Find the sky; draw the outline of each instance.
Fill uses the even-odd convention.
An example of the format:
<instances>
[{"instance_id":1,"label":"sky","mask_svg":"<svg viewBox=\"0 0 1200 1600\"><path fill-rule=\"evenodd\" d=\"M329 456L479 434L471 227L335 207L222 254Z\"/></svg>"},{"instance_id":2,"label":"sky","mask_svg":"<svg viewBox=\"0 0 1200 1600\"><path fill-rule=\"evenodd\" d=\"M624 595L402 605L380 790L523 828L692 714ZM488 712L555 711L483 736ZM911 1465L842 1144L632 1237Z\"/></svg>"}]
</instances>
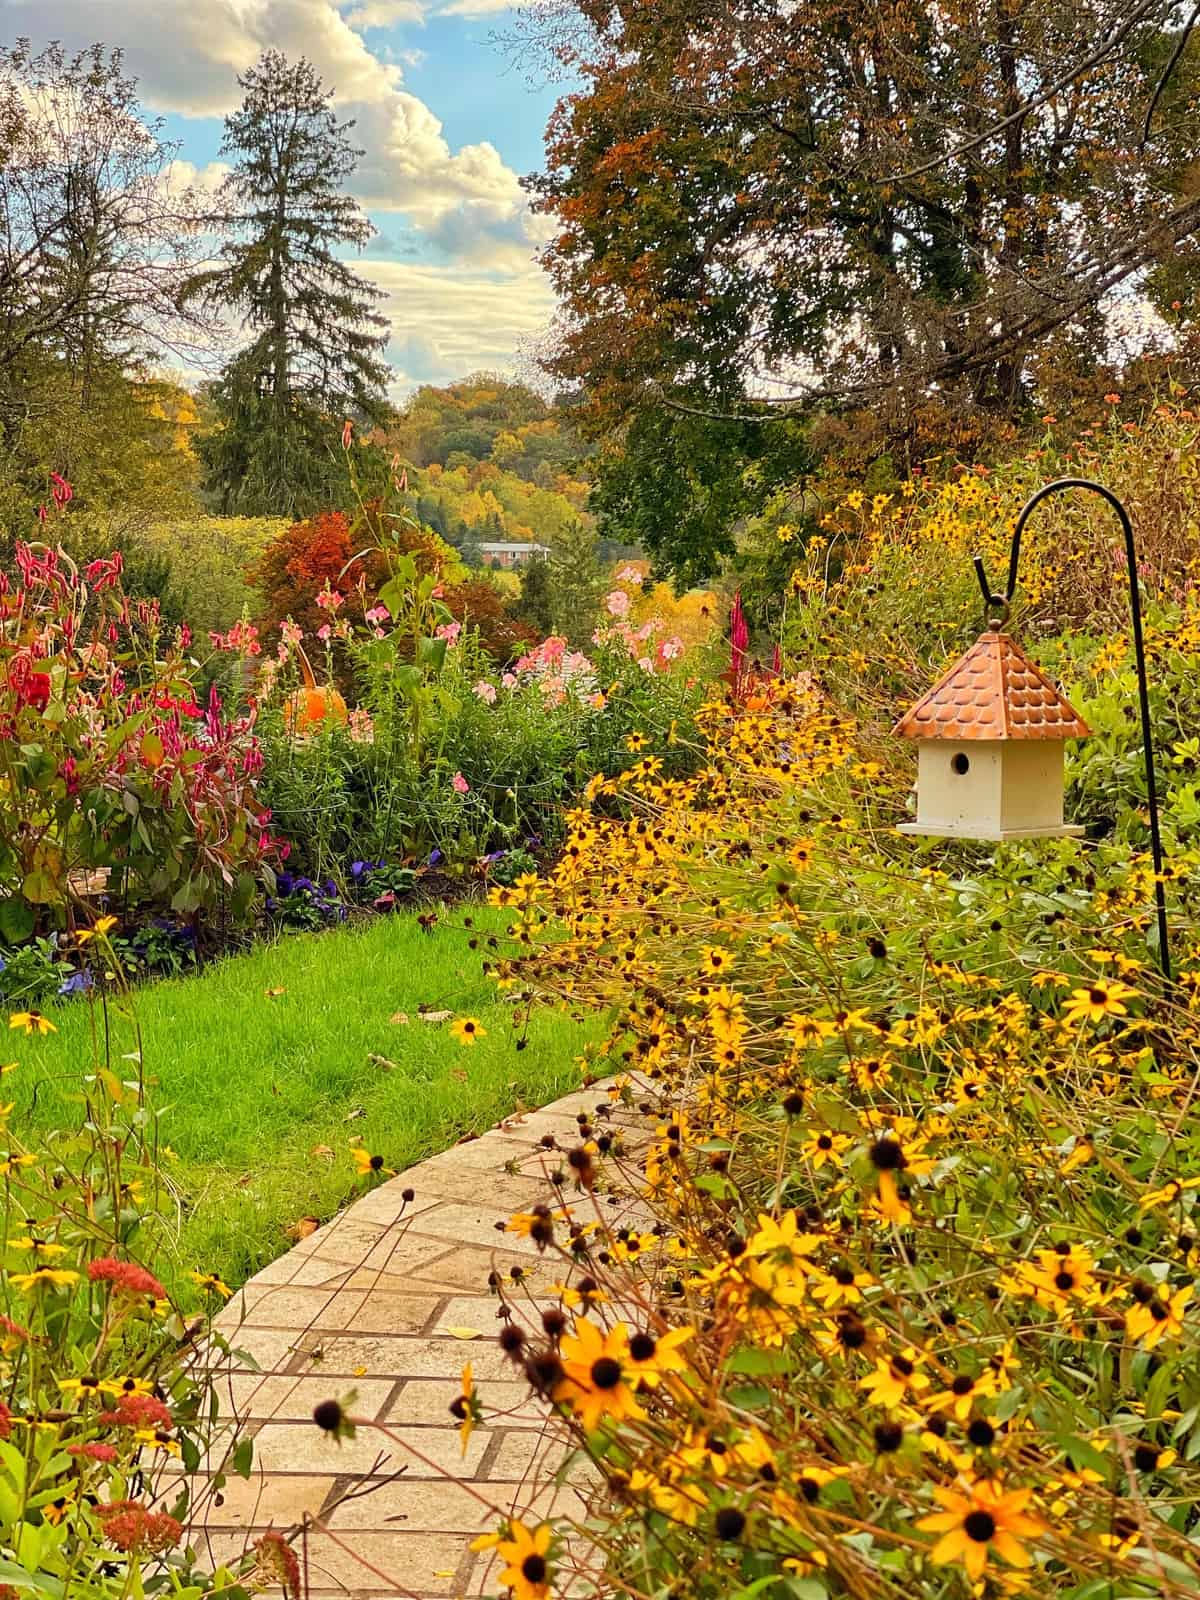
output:
<instances>
[{"instance_id":1,"label":"sky","mask_svg":"<svg viewBox=\"0 0 1200 1600\"><path fill-rule=\"evenodd\" d=\"M169 137L179 142L179 177L214 186L224 174L218 158L223 117L241 99L237 79L267 47L308 58L335 93L337 114L357 120L352 139L366 150L351 187L379 233L354 265L386 292L391 335L387 353L397 398L423 382L445 383L481 369L527 374L537 345L545 338L554 308L552 290L534 257L548 230L547 220L532 215L518 179L540 165L543 130L561 87L533 82L494 39L514 18L504 0L0 0L0 41L28 37L36 49L55 39L76 50L98 41L121 48L147 108L163 117Z\"/></svg>"}]
</instances>

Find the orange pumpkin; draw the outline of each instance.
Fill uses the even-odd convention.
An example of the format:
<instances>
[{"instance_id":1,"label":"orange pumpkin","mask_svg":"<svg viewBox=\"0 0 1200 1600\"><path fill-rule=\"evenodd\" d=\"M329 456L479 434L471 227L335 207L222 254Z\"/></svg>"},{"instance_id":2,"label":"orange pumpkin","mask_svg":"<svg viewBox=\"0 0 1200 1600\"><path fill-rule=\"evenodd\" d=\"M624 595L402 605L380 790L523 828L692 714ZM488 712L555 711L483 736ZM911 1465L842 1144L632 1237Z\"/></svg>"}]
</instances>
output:
<instances>
[{"instance_id":1,"label":"orange pumpkin","mask_svg":"<svg viewBox=\"0 0 1200 1600\"><path fill-rule=\"evenodd\" d=\"M344 725L349 718L345 700L335 688L301 686L290 695L284 705L284 722L289 732L304 733L319 727L327 721Z\"/></svg>"},{"instance_id":2,"label":"orange pumpkin","mask_svg":"<svg viewBox=\"0 0 1200 1600\"><path fill-rule=\"evenodd\" d=\"M308 658L302 648L296 646L303 682L285 701L283 711L285 725L290 733L304 734L328 723L346 724L348 717L346 702L338 690L332 686L317 686Z\"/></svg>"}]
</instances>

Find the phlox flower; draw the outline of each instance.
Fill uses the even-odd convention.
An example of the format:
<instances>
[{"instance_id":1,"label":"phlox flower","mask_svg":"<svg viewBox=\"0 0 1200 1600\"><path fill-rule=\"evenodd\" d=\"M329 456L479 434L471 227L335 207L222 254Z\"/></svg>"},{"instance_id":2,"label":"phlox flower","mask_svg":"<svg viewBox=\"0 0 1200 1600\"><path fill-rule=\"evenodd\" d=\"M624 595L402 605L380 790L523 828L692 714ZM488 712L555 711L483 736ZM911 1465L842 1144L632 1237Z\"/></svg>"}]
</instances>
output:
<instances>
[{"instance_id":1,"label":"phlox flower","mask_svg":"<svg viewBox=\"0 0 1200 1600\"><path fill-rule=\"evenodd\" d=\"M484 703L491 705L495 703L497 696L497 691L495 686L487 680L480 680L473 687L472 693Z\"/></svg>"},{"instance_id":2,"label":"phlox flower","mask_svg":"<svg viewBox=\"0 0 1200 1600\"><path fill-rule=\"evenodd\" d=\"M609 614L618 618L623 618L628 615L630 608L630 598L623 590L615 589L606 596L605 607Z\"/></svg>"}]
</instances>

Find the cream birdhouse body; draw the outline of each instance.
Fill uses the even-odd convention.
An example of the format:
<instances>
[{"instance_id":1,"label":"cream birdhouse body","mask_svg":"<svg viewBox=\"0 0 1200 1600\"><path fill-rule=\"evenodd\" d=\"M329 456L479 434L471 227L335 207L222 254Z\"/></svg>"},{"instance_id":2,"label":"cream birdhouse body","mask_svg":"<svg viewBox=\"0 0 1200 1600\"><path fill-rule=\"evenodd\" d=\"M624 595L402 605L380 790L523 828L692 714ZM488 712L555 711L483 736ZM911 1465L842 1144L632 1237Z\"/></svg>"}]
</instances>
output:
<instances>
[{"instance_id":1,"label":"cream birdhouse body","mask_svg":"<svg viewBox=\"0 0 1200 1600\"><path fill-rule=\"evenodd\" d=\"M994 841L1081 834L1082 828L1063 823L1064 740L1088 736L1090 730L1068 702L1007 633L990 628L896 724L893 733L918 742L917 820L901 825L901 832Z\"/></svg>"}]
</instances>

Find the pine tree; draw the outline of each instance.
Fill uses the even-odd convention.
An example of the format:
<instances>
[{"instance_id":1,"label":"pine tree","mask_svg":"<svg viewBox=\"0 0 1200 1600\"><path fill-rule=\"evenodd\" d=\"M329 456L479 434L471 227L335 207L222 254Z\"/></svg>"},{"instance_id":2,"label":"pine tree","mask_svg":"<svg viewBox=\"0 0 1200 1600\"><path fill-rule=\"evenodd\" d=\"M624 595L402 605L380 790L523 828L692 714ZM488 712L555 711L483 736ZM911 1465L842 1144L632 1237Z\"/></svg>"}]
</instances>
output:
<instances>
[{"instance_id":1,"label":"pine tree","mask_svg":"<svg viewBox=\"0 0 1200 1600\"><path fill-rule=\"evenodd\" d=\"M516 619L527 623L536 629L541 637L547 637L554 629L554 599L550 565L543 555L534 555L521 573L521 590L518 600L511 606L511 613Z\"/></svg>"},{"instance_id":2,"label":"pine tree","mask_svg":"<svg viewBox=\"0 0 1200 1600\"><path fill-rule=\"evenodd\" d=\"M210 490L223 508L247 514L305 515L327 502L341 466L335 440L345 416L376 422L386 414L386 320L375 308L383 294L354 272L336 253L339 246L363 247L375 231L353 198L341 191L362 153L348 141L353 122L338 122L331 108L332 96L307 60L292 62L270 50L239 80L245 99L227 119L220 154L236 163L221 192L227 210L221 221L231 234L216 268L193 279L188 294L233 312L254 337L226 367L212 394L222 425L203 446Z\"/></svg>"},{"instance_id":3,"label":"pine tree","mask_svg":"<svg viewBox=\"0 0 1200 1600\"><path fill-rule=\"evenodd\" d=\"M573 648L581 648L589 643L597 621L604 576L597 560L598 537L594 529L574 519L552 541L549 562L555 630L566 637Z\"/></svg>"}]
</instances>

